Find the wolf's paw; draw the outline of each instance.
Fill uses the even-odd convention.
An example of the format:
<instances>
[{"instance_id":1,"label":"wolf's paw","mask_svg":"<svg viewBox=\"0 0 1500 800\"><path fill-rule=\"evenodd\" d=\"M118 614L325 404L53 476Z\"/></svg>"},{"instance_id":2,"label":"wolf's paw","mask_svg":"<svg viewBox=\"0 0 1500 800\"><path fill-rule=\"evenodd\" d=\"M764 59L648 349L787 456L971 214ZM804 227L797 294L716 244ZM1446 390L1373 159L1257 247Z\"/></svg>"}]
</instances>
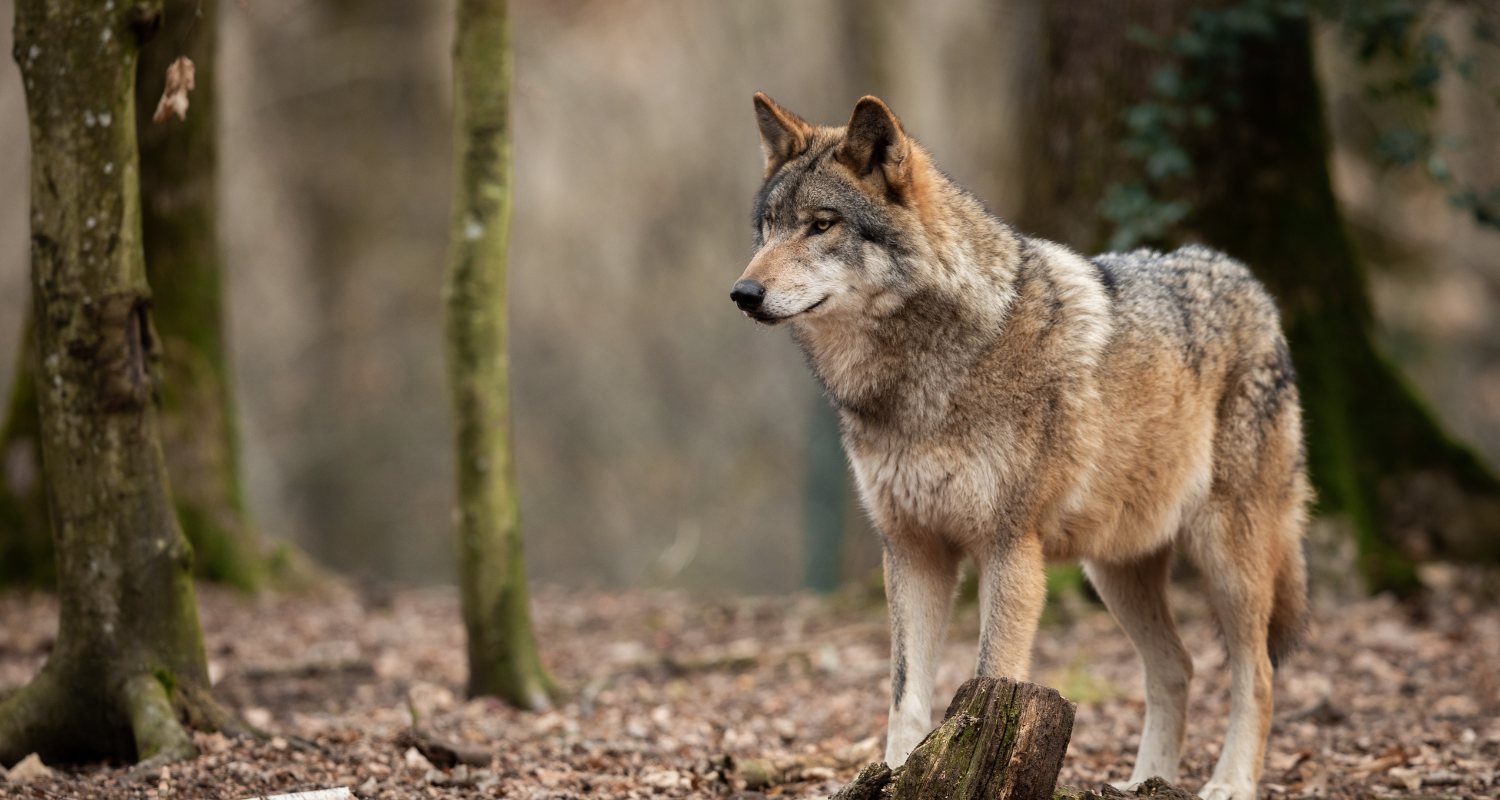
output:
<instances>
[{"instance_id":1,"label":"wolf's paw","mask_svg":"<svg viewBox=\"0 0 1500 800\"><path fill-rule=\"evenodd\" d=\"M1133 793L1144 781L1122 781L1120 782L1114 782L1110 784L1114 788L1126 793Z\"/></svg>"},{"instance_id":2,"label":"wolf's paw","mask_svg":"<svg viewBox=\"0 0 1500 800\"><path fill-rule=\"evenodd\" d=\"M1242 785L1234 783L1215 781L1210 781L1201 788L1198 795L1203 800L1256 800L1255 784Z\"/></svg>"}]
</instances>

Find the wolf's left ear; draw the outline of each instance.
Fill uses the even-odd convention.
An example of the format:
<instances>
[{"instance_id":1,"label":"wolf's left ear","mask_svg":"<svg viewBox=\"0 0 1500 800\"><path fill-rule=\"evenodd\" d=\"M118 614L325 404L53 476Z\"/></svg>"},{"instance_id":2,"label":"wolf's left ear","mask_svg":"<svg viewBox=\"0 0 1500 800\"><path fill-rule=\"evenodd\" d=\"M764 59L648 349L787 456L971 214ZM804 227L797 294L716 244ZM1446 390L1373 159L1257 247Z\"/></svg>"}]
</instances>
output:
<instances>
[{"instance_id":1,"label":"wolf's left ear","mask_svg":"<svg viewBox=\"0 0 1500 800\"><path fill-rule=\"evenodd\" d=\"M766 178L770 177L784 164L806 151L812 130L810 126L798 116L782 108L763 93L757 92L754 96L754 104L766 162Z\"/></svg>"},{"instance_id":2,"label":"wolf's left ear","mask_svg":"<svg viewBox=\"0 0 1500 800\"><path fill-rule=\"evenodd\" d=\"M911 143L898 119L885 103L873 96L865 96L857 103L848 125L845 140L840 144L836 153L837 159L862 179L871 176L878 169L888 186L898 190L909 182L911 167Z\"/></svg>"}]
</instances>

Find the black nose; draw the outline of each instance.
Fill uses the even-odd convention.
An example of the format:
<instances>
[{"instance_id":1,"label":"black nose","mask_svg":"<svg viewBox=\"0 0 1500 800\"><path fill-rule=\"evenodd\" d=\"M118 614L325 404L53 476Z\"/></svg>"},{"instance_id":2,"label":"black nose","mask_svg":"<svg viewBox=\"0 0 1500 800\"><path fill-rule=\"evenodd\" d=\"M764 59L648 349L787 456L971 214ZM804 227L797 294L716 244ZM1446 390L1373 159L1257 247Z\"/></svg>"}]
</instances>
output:
<instances>
[{"instance_id":1,"label":"black nose","mask_svg":"<svg viewBox=\"0 0 1500 800\"><path fill-rule=\"evenodd\" d=\"M764 299L766 291L764 286L755 280L739 280L733 287L731 293L731 298L741 310L752 311L760 307Z\"/></svg>"}]
</instances>

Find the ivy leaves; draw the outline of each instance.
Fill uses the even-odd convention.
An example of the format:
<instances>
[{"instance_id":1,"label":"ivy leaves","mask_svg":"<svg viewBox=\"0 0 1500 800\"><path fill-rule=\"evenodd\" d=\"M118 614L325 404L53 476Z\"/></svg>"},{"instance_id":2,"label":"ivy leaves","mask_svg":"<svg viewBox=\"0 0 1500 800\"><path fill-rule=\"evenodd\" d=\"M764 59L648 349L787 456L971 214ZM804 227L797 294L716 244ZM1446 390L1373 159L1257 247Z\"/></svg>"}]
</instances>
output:
<instances>
[{"instance_id":1,"label":"ivy leaves","mask_svg":"<svg viewBox=\"0 0 1500 800\"><path fill-rule=\"evenodd\" d=\"M1388 168L1419 168L1448 191L1450 202L1482 224L1500 230L1500 185L1486 191L1465 184L1453 171L1445 155L1463 148L1467 143L1431 131L1430 114L1439 105L1438 85L1450 72L1472 85L1480 83L1472 58L1457 52L1437 26L1442 6L1471 8L1476 41L1491 46L1500 45L1500 14L1477 0L1245 0L1227 7L1194 9L1186 28L1162 37L1138 27L1126 32L1132 42L1161 54L1164 63L1153 76L1151 95L1125 112L1126 135L1120 145L1140 166L1138 178L1108 186L1098 212L1116 225L1108 246L1119 251L1160 239L1192 211L1193 145L1211 141L1223 113L1240 107L1247 44L1277 37L1281 22L1314 17L1336 23L1361 62L1373 75L1365 92L1371 102L1389 110L1371 145L1374 155ZM1479 86L1494 93L1500 105L1500 90Z\"/></svg>"}]
</instances>

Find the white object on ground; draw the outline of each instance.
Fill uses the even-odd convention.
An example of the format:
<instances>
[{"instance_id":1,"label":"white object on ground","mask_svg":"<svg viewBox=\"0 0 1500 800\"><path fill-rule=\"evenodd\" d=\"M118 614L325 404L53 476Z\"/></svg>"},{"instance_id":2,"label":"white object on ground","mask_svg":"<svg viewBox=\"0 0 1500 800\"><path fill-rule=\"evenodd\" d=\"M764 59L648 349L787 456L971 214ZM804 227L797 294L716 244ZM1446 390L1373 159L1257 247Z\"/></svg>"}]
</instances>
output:
<instances>
[{"instance_id":1,"label":"white object on ground","mask_svg":"<svg viewBox=\"0 0 1500 800\"><path fill-rule=\"evenodd\" d=\"M52 777L52 770L45 766L37 754L32 753L10 768L7 777L8 781L13 784L24 784L36 779Z\"/></svg>"},{"instance_id":2,"label":"white object on ground","mask_svg":"<svg viewBox=\"0 0 1500 800\"><path fill-rule=\"evenodd\" d=\"M259 795L244 800L352 800L353 796L349 788L345 787L289 794L265 795Z\"/></svg>"}]
</instances>

